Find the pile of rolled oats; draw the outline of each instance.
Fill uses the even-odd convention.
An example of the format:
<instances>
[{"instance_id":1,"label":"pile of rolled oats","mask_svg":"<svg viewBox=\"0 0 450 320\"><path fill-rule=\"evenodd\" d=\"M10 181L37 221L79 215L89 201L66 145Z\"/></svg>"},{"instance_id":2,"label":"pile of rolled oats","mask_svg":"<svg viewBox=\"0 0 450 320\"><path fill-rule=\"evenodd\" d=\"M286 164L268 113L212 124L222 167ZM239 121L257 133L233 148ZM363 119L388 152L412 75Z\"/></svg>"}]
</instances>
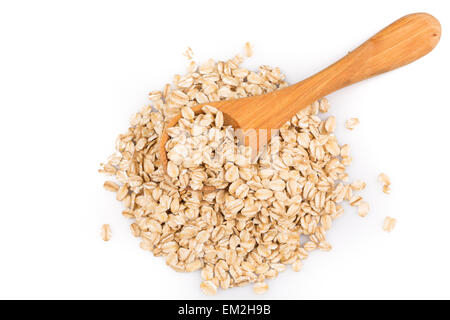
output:
<instances>
[{"instance_id":1,"label":"pile of rolled oats","mask_svg":"<svg viewBox=\"0 0 450 320\"><path fill-rule=\"evenodd\" d=\"M317 249L327 251L331 249L325 233L331 228L333 220L343 214L342 201L349 201L351 205L359 207L358 213L364 217L369 210L367 202L353 192L364 189L365 183L359 180L349 184L345 168L352 162L348 145L340 145L333 133L336 126L335 118L320 119L318 112L328 112L329 104L325 98L315 102L297 114L280 129L280 134L271 140L265 153L252 162L249 156L251 149L240 146L224 124L221 112L209 106L204 107L201 114L195 115L189 107L211 101L239 98L267 93L288 86L279 69L262 65L256 73L240 67L243 58L238 55L226 62L210 60L200 66L191 60L185 76L176 75L172 85L167 84L162 91L150 92L150 103L132 117L130 127L126 133L119 135L116 144L117 152L109 158L99 171L114 177L116 181L105 181L105 188L116 193L117 200L124 203L123 215L131 220L132 235L141 238L141 248L150 251L156 256L164 256L168 265L180 273L200 270L203 281L199 287L207 294L215 294L219 287L224 289L254 283L254 291L261 294L269 288L265 280L274 278L290 264L295 272L300 270L309 253ZM166 145L169 161L166 174L159 158L158 145L165 123L174 116L182 114L181 118L176 126L168 130L170 138ZM214 191L204 191L203 185L214 186ZM193 57L190 49L186 56ZM251 54L248 44L247 55Z\"/></svg>"}]
</instances>

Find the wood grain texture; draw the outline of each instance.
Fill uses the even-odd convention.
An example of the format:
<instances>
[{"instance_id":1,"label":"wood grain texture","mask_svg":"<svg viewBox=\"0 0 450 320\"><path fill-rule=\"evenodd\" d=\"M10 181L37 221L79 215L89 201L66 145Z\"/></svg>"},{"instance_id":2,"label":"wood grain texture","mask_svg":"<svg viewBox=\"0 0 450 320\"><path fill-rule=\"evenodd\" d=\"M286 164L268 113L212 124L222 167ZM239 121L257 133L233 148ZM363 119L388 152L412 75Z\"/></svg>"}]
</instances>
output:
<instances>
[{"instance_id":1,"label":"wood grain texture","mask_svg":"<svg viewBox=\"0 0 450 320\"><path fill-rule=\"evenodd\" d=\"M225 124L242 129L277 129L299 111L318 99L344 87L408 64L429 53L439 43L441 32L441 26L437 19L426 13L417 13L404 16L379 32L343 58L320 72L298 83L283 89L268 94L240 99L207 103L221 110L224 114ZM160 157L165 168L167 164L167 157L164 148L168 138L164 130L160 146ZM178 122L179 116L168 123L169 128ZM198 113L202 105L192 108Z\"/></svg>"}]
</instances>

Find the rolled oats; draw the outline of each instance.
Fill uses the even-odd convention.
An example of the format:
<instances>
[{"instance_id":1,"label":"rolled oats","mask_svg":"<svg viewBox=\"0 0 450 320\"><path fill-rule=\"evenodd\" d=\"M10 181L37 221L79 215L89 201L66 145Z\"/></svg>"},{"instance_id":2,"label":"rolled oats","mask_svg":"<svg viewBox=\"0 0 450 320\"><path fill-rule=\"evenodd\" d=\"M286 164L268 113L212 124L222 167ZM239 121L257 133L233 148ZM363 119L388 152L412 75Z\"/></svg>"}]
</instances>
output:
<instances>
[{"instance_id":1,"label":"rolled oats","mask_svg":"<svg viewBox=\"0 0 450 320\"><path fill-rule=\"evenodd\" d=\"M292 265L292 267L295 272L299 272L302 268L303 264L301 259L297 259Z\"/></svg>"},{"instance_id":2,"label":"rolled oats","mask_svg":"<svg viewBox=\"0 0 450 320\"><path fill-rule=\"evenodd\" d=\"M111 229L109 225L110 224L103 224L101 230L101 237L103 241L109 241L111 238L112 232L111 234Z\"/></svg>"},{"instance_id":3,"label":"rolled oats","mask_svg":"<svg viewBox=\"0 0 450 320\"><path fill-rule=\"evenodd\" d=\"M345 183L348 179L345 169L351 162L349 145L339 145L334 133L337 121L332 115L324 122L318 114L328 112L330 107L327 98L322 98L299 112L280 128L279 135L272 138L265 151L253 161L251 149L241 146L224 120L222 112L206 104L198 115L190 107L212 101L241 98L268 93L288 86L280 69L262 65L256 72L239 67L244 59L238 55L227 61L210 60L199 66L192 59L192 51L189 47L185 54L190 61L187 74L174 76L173 84L166 84L162 90L150 92L148 105L132 117L128 131L117 138L116 153L101 167L100 172L114 176L118 182L107 181L104 185L105 189L116 192L117 199L125 205L122 215L133 220L130 227L133 236L141 238L140 248L166 258L166 264L178 272L201 270L201 290L206 294L215 295L218 287L225 289L254 283L254 291L261 294L269 289L264 280L274 278L290 264L295 271L299 271L309 252L317 249L328 251L332 246L326 239L326 233L332 226L332 221L344 212L339 202L348 201L358 208L358 214L365 216L369 209L368 204L352 192L364 189L365 183L357 180L350 185ZM168 129L169 139L165 146L169 162L165 171L159 158L159 143L165 124L178 114L182 116L175 127ZM250 56L253 50L248 42L245 47L245 55ZM213 186L213 191L203 191L204 186Z\"/></svg>"},{"instance_id":4,"label":"rolled oats","mask_svg":"<svg viewBox=\"0 0 450 320\"><path fill-rule=\"evenodd\" d=\"M256 294L261 294L265 293L268 289L269 288L267 283L263 282L257 282L256 284L255 282L253 289Z\"/></svg>"},{"instance_id":5,"label":"rolled oats","mask_svg":"<svg viewBox=\"0 0 450 320\"><path fill-rule=\"evenodd\" d=\"M351 118L346 121L345 125L347 129L352 130L356 128L356 127L360 122L358 118Z\"/></svg>"},{"instance_id":6,"label":"rolled oats","mask_svg":"<svg viewBox=\"0 0 450 320\"><path fill-rule=\"evenodd\" d=\"M217 286L213 281L209 280L205 281L203 281L200 285L201 290L207 295L215 295L217 292Z\"/></svg>"},{"instance_id":7,"label":"rolled oats","mask_svg":"<svg viewBox=\"0 0 450 320\"><path fill-rule=\"evenodd\" d=\"M253 49L250 43L251 42L247 42L245 45L245 54L247 57L251 57L253 54Z\"/></svg>"},{"instance_id":8,"label":"rolled oats","mask_svg":"<svg viewBox=\"0 0 450 320\"><path fill-rule=\"evenodd\" d=\"M358 215L361 217L363 217L367 216L368 213L370 208L368 203L364 201L359 201L358 211Z\"/></svg>"},{"instance_id":9,"label":"rolled oats","mask_svg":"<svg viewBox=\"0 0 450 320\"><path fill-rule=\"evenodd\" d=\"M105 191L106 190L113 192L117 192L119 189L119 185L118 185L114 182L110 181L106 181L104 184Z\"/></svg>"},{"instance_id":10,"label":"rolled oats","mask_svg":"<svg viewBox=\"0 0 450 320\"><path fill-rule=\"evenodd\" d=\"M383 230L387 232L391 232L394 228L396 224L396 218L386 217L383 224Z\"/></svg>"},{"instance_id":11,"label":"rolled oats","mask_svg":"<svg viewBox=\"0 0 450 320\"><path fill-rule=\"evenodd\" d=\"M391 189L390 188L391 181L389 177L384 173L380 173L378 177L378 180L382 183L383 187L383 192L387 194L390 194Z\"/></svg>"},{"instance_id":12,"label":"rolled oats","mask_svg":"<svg viewBox=\"0 0 450 320\"><path fill-rule=\"evenodd\" d=\"M357 180L352 183L351 184L351 188L356 191L360 191L365 189L366 185L366 183L360 180Z\"/></svg>"}]
</instances>

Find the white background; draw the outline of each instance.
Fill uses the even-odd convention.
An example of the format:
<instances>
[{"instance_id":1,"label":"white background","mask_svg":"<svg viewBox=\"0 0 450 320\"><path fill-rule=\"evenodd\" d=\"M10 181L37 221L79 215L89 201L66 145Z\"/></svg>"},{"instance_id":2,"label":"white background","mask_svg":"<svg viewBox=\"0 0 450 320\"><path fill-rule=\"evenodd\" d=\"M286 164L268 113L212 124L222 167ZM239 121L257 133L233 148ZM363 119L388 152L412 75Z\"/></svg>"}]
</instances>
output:
<instances>
[{"instance_id":1,"label":"white background","mask_svg":"<svg viewBox=\"0 0 450 320\"><path fill-rule=\"evenodd\" d=\"M351 179L363 178L369 185L362 195L371 203L371 213L362 220L351 207L336 221L328 237L334 248L331 252L313 252L299 274L289 270L269 282L270 290L260 298L286 299L373 298L450 298L449 209L449 133L450 105L449 100L450 6L448 1L176 1L0 1L0 169L0 298L71 298L206 299L199 289L200 273L179 274L164 265L164 261L140 249L137 240L131 236L127 220L121 216L121 206L112 194L102 189L103 177L97 173L98 165L113 152L116 135L127 130L129 117L146 103L148 91L161 88L174 74L185 72L186 60L181 53L191 45L199 62L209 58L226 59L239 52L247 40L254 45L255 55L244 64L251 69L263 64L279 66L291 83L301 80L340 58L383 27L406 14L423 11L433 14L442 22L443 34L440 43L433 52L411 65L342 90L329 96L331 111L338 119L337 135L341 143L351 143L354 162L349 169ZM249 286L219 292L215 299L256 298ZM392 178L392 193L388 196L382 193L376 178L379 172L385 172ZM381 231L382 221L388 215L398 219L397 228L390 234ZM99 232L103 222L111 225L114 237L107 244L100 239ZM358 117L362 124L352 132L343 128L348 117Z\"/></svg>"}]
</instances>

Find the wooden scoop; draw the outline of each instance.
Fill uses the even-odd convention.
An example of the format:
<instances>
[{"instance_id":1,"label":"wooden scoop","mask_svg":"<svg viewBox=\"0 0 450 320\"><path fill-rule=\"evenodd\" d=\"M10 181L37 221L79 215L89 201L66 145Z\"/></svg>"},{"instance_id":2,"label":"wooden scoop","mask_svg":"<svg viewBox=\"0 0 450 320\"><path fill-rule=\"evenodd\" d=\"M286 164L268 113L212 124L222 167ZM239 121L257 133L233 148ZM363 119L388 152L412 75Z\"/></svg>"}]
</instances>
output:
<instances>
[{"instance_id":1,"label":"wooden scoop","mask_svg":"<svg viewBox=\"0 0 450 320\"><path fill-rule=\"evenodd\" d=\"M257 129L278 129L298 112L320 98L342 88L382 73L392 70L410 63L425 55L433 49L440 40L441 28L439 21L428 13L417 13L404 16L379 32L345 57L318 73L298 83L280 90L263 95L225 101L210 102L206 103L222 111L224 116L224 124L245 130L255 128L258 135L261 131ZM168 131L164 130L160 143L160 159L165 169L167 169L167 157L165 146L168 139ZM167 124L166 128L176 125L180 117L176 117ZM197 114L205 104L191 108Z\"/></svg>"}]
</instances>

